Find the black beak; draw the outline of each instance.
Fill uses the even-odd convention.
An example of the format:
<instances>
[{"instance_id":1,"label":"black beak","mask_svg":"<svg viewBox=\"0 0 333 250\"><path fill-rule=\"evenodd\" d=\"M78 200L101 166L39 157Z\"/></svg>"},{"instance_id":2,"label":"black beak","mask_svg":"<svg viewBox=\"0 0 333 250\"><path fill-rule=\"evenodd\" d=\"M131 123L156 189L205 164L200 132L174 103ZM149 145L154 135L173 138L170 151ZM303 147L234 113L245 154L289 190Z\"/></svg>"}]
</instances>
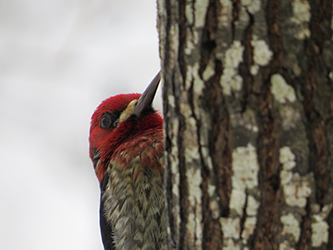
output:
<instances>
[{"instance_id":1,"label":"black beak","mask_svg":"<svg viewBox=\"0 0 333 250\"><path fill-rule=\"evenodd\" d=\"M150 83L141 96L138 101L134 109L133 115L134 113L138 118L144 109L151 107L153 100L160 82L160 72L158 72L154 78Z\"/></svg>"}]
</instances>

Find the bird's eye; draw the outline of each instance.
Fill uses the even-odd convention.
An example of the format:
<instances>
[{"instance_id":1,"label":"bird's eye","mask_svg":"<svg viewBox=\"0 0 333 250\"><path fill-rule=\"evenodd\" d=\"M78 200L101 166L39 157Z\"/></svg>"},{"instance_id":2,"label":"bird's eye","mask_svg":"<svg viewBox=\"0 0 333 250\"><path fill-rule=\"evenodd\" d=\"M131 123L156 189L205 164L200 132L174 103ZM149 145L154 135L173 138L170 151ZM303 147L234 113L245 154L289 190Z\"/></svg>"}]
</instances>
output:
<instances>
[{"instance_id":1,"label":"bird's eye","mask_svg":"<svg viewBox=\"0 0 333 250\"><path fill-rule=\"evenodd\" d=\"M110 128L111 126L111 122L112 124L110 116L108 114L104 114L101 118L100 122L100 126L102 129L106 129L105 130Z\"/></svg>"},{"instance_id":2,"label":"bird's eye","mask_svg":"<svg viewBox=\"0 0 333 250\"><path fill-rule=\"evenodd\" d=\"M102 129L106 130L110 128L115 128L117 125L117 121L119 116L116 114L110 113L107 113L103 114L100 120L100 124L99 124Z\"/></svg>"}]
</instances>

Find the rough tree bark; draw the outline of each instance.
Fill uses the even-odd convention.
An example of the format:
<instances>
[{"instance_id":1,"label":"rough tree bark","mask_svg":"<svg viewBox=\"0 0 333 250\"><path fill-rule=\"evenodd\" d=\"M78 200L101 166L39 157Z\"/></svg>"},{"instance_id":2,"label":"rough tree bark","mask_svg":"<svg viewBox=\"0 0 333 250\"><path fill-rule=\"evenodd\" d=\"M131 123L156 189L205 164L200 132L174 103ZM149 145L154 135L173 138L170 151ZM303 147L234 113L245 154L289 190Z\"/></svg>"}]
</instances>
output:
<instances>
[{"instance_id":1,"label":"rough tree bark","mask_svg":"<svg viewBox=\"0 0 333 250\"><path fill-rule=\"evenodd\" d=\"M169 249L261 249L265 250L308 249L333 249L333 73L332 0L198 0L194 1L158 0L158 27L160 39L160 55L162 60L166 163L166 187L169 243Z\"/></svg>"}]
</instances>

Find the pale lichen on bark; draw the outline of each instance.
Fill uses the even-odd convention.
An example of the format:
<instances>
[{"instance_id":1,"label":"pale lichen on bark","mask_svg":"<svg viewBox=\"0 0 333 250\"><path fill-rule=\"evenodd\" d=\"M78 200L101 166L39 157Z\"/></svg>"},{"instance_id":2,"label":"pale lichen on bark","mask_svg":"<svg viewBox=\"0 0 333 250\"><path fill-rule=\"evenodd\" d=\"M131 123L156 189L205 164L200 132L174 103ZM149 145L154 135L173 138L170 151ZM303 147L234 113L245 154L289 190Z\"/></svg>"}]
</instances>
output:
<instances>
[{"instance_id":1,"label":"pale lichen on bark","mask_svg":"<svg viewBox=\"0 0 333 250\"><path fill-rule=\"evenodd\" d=\"M186 226L188 231L193 234L189 235L190 241L194 242L193 247L200 247L202 243L202 230L203 232L202 223L202 215L201 202L202 192L200 186L202 179L200 170L192 168L186 172L187 177L188 181L189 193L188 200L189 198L189 209L190 211L188 215L188 222Z\"/></svg>"},{"instance_id":2,"label":"pale lichen on bark","mask_svg":"<svg viewBox=\"0 0 333 250\"><path fill-rule=\"evenodd\" d=\"M297 39L302 40L308 37L310 37L310 31L308 25L309 22L311 17L310 8L308 1L302 0L294 0L292 3L293 11L293 15L290 20L296 24L299 28L297 34L296 32L295 36Z\"/></svg>"},{"instance_id":3,"label":"pale lichen on bark","mask_svg":"<svg viewBox=\"0 0 333 250\"><path fill-rule=\"evenodd\" d=\"M300 225L302 216L306 213L305 209L307 201L307 199L311 194L310 182L313 181L313 177L312 173L307 176L300 176L299 173L292 171L296 166L296 157L295 155L288 146L280 147L279 154L279 161L282 165L282 169L280 173L280 180L283 191L284 200L286 205L293 209L286 213L283 210L280 220L283 225L282 233L280 234L284 237L284 241L280 243L280 248L286 248L286 245L290 246L295 247L300 238L301 230Z\"/></svg>"},{"instance_id":4,"label":"pale lichen on bark","mask_svg":"<svg viewBox=\"0 0 333 250\"><path fill-rule=\"evenodd\" d=\"M317 206L314 205L313 208L314 212L315 212L312 217L312 222L311 226L312 230L312 235L311 239L313 248L314 247L319 247L323 244L328 243L329 233L329 226L326 220L327 220L328 215L332 212L333 203L331 203L326 205L321 209Z\"/></svg>"},{"instance_id":5,"label":"pale lichen on bark","mask_svg":"<svg viewBox=\"0 0 333 250\"><path fill-rule=\"evenodd\" d=\"M282 215L280 219L283 225L282 234L282 236L287 235L293 236L290 238L288 238L289 243L291 241L298 242L300 235L300 221L295 218L294 214L290 213L286 214L288 215Z\"/></svg>"},{"instance_id":6,"label":"pale lichen on bark","mask_svg":"<svg viewBox=\"0 0 333 250\"><path fill-rule=\"evenodd\" d=\"M243 231L241 236L242 240L243 245L247 245L248 241L254 230L256 226L257 220L257 214L260 203L251 195L248 195L247 198L246 214L247 216L245 220L244 225Z\"/></svg>"},{"instance_id":7,"label":"pale lichen on bark","mask_svg":"<svg viewBox=\"0 0 333 250\"><path fill-rule=\"evenodd\" d=\"M273 54L271 50L269 48L267 44L264 40L258 40L258 38L254 35L252 40L251 43L254 49L253 54L254 52L254 58L253 56L254 62L254 63L260 66L267 66L271 59Z\"/></svg>"},{"instance_id":8,"label":"pale lichen on bark","mask_svg":"<svg viewBox=\"0 0 333 250\"><path fill-rule=\"evenodd\" d=\"M256 224L257 210L259 206L259 202L251 195L248 195L249 192L257 193L258 181L258 176L259 166L257 160L256 148L250 143L245 147L238 147L233 150L232 157L232 168L233 172L232 181L232 191L230 201L231 216L228 218L220 218L220 221L223 232L224 242L224 246L227 247L231 244L240 248L247 244L247 241L253 232ZM243 229L241 227L241 219L245 216L242 211L246 211L246 217ZM239 239L243 240L241 242L237 241L234 242L230 240L237 240Z\"/></svg>"},{"instance_id":9,"label":"pale lichen on bark","mask_svg":"<svg viewBox=\"0 0 333 250\"><path fill-rule=\"evenodd\" d=\"M241 0L241 4L250 12L248 13L254 14L260 10L261 8L261 1L259 0Z\"/></svg>"},{"instance_id":10,"label":"pale lichen on bark","mask_svg":"<svg viewBox=\"0 0 333 250\"><path fill-rule=\"evenodd\" d=\"M230 0L220 0L221 4L223 7L221 13L219 17L219 25L229 28L232 20L232 1Z\"/></svg>"},{"instance_id":11,"label":"pale lichen on bark","mask_svg":"<svg viewBox=\"0 0 333 250\"><path fill-rule=\"evenodd\" d=\"M285 103L286 101L293 102L296 100L295 92L293 88L294 87L292 87L286 83L285 79L279 74L273 74L271 77L271 91L275 99L276 100L281 103Z\"/></svg>"},{"instance_id":12,"label":"pale lichen on bark","mask_svg":"<svg viewBox=\"0 0 333 250\"><path fill-rule=\"evenodd\" d=\"M279 246L279 250L294 250L296 249L290 246L289 242L285 241L284 241L280 243Z\"/></svg>"},{"instance_id":13,"label":"pale lichen on bark","mask_svg":"<svg viewBox=\"0 0 333 250\"><path fill-rule=\"evenodd\" d=\"M240 41L234 41L232 45L227 49L223 62L224 67L223 71L223 75L221 76L220 83L222 87L223 93L226 95L231 95L232 92L238 91L241 89L243 80L241 76L237 73L237 69L239 65L243 60L243 56L244 48L241 44Z\"/></svg>"},{"instance_id":14,"label":"pale lichen on bark","mask_svg":"<svg viewBox=\"0 0 333 250\"><path fill-rule=\"evenodd\" d=\"M312 230L312 239L311 237L313 247L319 247L323 244L328 242L328 231L329 227L326 221L324 221L321 217L317 216L313 216L313 218L314 222L311 224Z\"/></svg>"}]
</instances>

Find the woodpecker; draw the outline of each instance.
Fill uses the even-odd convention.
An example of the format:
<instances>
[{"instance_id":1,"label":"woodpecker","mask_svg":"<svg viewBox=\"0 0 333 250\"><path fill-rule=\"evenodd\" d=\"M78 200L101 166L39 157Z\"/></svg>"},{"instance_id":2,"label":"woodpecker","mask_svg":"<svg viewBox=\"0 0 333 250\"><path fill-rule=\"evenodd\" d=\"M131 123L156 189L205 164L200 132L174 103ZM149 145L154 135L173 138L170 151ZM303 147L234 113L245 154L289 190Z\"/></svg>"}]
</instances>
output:
<instances>
[{"instance_id":1,"label":"woodpecker","mask_svg":"<svg viewBox=\"0 0 333 250\"><path fill-rule=\"evenodd\" d=\"M146 89L143 94L122 94L111 97L103 101L97 108L92 116L89 139L90 145L90 156L98 179L100 183L101 194L100 213L100 221L101 235L105 250L130 250L143 249L148 250L167 249L167 240L165 212L165 203L163 189L163 175L164 171L163 156L163 133L162 128L163 120L159 113L153 109L152 104L160 79L159 72Z\"/></svg>"}]
</instances>

